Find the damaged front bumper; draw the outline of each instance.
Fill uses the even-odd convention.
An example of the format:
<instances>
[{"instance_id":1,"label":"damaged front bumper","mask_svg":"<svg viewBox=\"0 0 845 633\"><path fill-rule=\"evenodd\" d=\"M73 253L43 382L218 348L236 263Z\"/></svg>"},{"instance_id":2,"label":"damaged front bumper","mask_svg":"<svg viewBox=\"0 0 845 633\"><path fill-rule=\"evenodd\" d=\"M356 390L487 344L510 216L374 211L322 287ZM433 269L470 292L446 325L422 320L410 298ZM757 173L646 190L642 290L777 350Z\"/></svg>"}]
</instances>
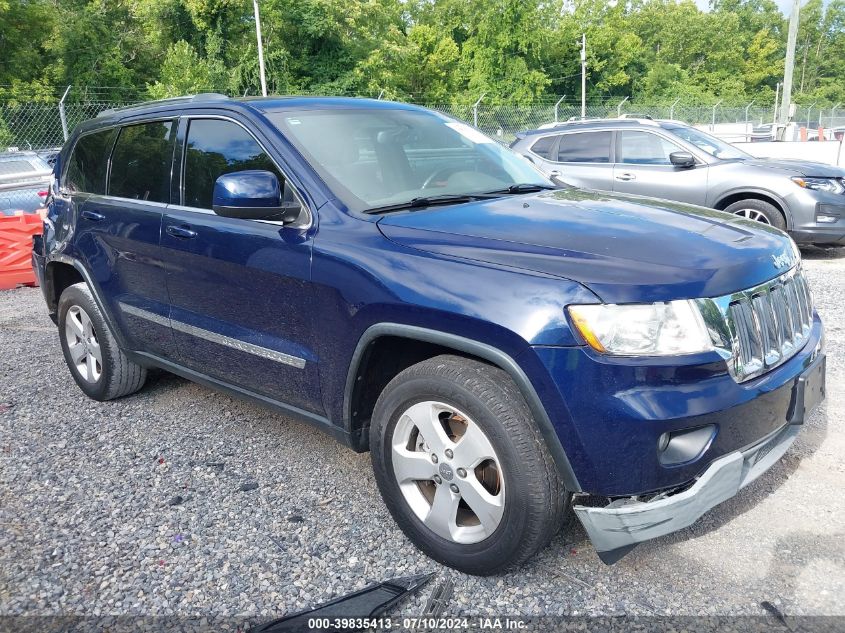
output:
<instances>
[{"instance_id":1,"label":"damaged front bumper","mask_svg":"<svg viewBox=\"0 0 845 633\"><path fill-rule=\"evenodd\" d=\"M710 509L732 497L774 465L790 447L807 417L825 398L826 357L822 352L815 359L795 380L785 425L749 447L729 453L713 461L706 470L687 487L662 492L646 500L635 498L620 498L603 507L575 505L574 510L585 528L601 560L607 564L616 563L638 543L671 533L689 526Z\"/></svg>"},{"instance_id":2,"label":"damaged front bumper","mask_svg":"<svg viewBox=\"0 0 845 633\"><path fill-rule=\"evenodd\" d=\"M783 427L773 435L749 449L728 454L712 463L691 487L670 496L657 496L648 501L618 500L605 507L574 506L574 510L585 528L601 560L607 564L616 563L638 543L675 532L689 526L710 509L736 495L738 491L752 482L778 461L792 444L800 429L799 425L792 424Z\"/></svg>"}]
</instances>

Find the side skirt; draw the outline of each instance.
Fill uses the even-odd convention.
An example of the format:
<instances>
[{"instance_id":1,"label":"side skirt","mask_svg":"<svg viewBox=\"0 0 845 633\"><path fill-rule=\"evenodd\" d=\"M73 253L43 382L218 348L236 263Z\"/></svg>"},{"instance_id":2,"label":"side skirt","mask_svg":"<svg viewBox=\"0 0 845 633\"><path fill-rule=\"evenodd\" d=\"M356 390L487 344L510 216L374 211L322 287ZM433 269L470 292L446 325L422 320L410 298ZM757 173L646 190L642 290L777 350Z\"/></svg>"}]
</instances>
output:
<instances>
[{"instance_id":1,"label":"side skirt","mask_svg":"<svg viewBox=\"0 0 845 633\"><path fill-rule=\"evenodd\" d=\"M288 416L307 423L329 434L342 444L350 448L354 447L353 439L348 432L332 423L328 418L273 399L263 395L217 379L177 364L157 356L144 352L125 352L133 361L145 367L156 367L228 395L261 405Z\"/></svg>"}]
</instances>

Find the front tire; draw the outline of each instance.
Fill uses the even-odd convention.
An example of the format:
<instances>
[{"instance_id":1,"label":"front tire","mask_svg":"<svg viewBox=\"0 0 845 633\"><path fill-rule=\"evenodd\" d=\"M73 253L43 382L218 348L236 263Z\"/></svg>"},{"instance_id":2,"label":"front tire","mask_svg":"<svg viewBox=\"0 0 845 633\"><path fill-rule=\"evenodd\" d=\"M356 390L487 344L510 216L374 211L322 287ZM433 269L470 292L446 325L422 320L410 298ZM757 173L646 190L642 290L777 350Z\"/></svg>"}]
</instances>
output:
<instances>
[{"instance_id":1,"label":"front tire","mask_svg":"<svg viewBox=\"0 0 845 633\"><path fill-rule=\"evenodd\" d=\"M146 369L131 361L119 347L89 289L85 283L81 282L70 286L62 292L58 306L58 322L61 345L64 357L74 379L84 393L95 400L106 401L136 392L143 386L147 375Z\"/></svg>"},{"instance_id":2,"label":"front tire","mask_svg":"<svg viewBox=\"0 0 845 633\"><path fill-rule=\"evenodd\" d=\"M376 403L370 430L370 444L376 481L384 499L398 525L417 547L439 562L464 572L479 575L495 574L523 562L549 543L561 526L570 500L547 448L516 385L503 370L477 361L445 354L422 362L401 372L387 385Z\"/></svg>"},{"instance_id":3,"label":"front tire","mask_svg":"<svg viewBox=\"0 0 845 633\"><path fill-rule=\"evenodd\" d=\"M757 199L746 199L735 202L724 209L726 212L759 222L763 224L767 224L782 230L786 230L786 222L784 216L777 207L765 201Z\"/></svg>"}]
</instances>

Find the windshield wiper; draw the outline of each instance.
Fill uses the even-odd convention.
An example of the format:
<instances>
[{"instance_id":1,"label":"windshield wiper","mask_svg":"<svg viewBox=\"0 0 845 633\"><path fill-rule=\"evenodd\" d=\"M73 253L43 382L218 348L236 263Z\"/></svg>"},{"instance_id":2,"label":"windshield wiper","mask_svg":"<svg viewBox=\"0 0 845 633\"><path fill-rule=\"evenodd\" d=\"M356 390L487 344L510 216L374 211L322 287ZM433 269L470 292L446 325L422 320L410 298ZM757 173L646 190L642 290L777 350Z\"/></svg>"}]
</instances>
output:
<instances>
[{"instance_id":1,"label":"windshield wiper","mask_svg":"<svg viewBox=\"0 0 845 633\"><path fill-rule=\"evenodd\" d=\"M404 202L370 208L364 213L372 214L385 213L387 212L447 204L454 204L495 197L494 195L485 193L477 194L446 194L416 197Z\"/></svg>"},{"instance_id":2,"label":"windshield wiper","mask_svg":"<svg viewBox=\"0 0 845 633\"><path fill-rule=\"evenodd\" d=\"M485 192L492 195L496 194L500 195L505 194L516 194L531 193L544 190L556 189L557 187L550 185L546 185L534 183L516 183L506 188L489 192Z\"/></svg>"}]
</instances>

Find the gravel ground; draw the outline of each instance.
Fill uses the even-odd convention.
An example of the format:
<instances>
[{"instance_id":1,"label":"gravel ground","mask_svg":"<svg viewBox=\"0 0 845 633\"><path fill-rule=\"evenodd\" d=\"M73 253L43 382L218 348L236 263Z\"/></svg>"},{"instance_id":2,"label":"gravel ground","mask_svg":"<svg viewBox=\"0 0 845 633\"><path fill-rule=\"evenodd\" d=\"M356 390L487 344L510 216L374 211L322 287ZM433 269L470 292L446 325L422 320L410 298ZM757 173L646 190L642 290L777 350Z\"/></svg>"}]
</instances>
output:
<instances>
[{"instance_id":1,"label":"gravel ground","mask_svg":"<svg viewBox=\"0 0 845 633\"><path fill-rule=\"evenodd\" d=\"M298 610L385 578L428 572L454 580L455 592L446 614L579 615L767 615L761 602L786 615L845 615L845 417L845 251L805 251L806 267L828 335L828 398L783 460L758 481L684 531L640 546L615 566L603 566L578 525L521 568L504 577L476 578L442 567L417 551L395 526L376 490L368 454L356 455L310 427L170 375L157 376L138 394L108 404L88 400L75 386L61 356L55 326L48 320L39 289L21 289L0 294L0 615L186 615L237 616L256 621ZM393 615L421 615L429 588L394 608Z\"/></svg>"}]
</instances>

